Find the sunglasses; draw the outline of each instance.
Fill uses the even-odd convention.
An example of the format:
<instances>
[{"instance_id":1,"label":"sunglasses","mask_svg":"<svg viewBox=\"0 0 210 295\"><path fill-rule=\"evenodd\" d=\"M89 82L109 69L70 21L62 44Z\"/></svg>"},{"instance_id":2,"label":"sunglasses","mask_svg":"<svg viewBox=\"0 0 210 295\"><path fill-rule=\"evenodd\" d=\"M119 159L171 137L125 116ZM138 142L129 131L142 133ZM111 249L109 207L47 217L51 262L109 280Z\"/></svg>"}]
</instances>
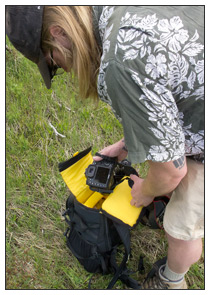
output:
<instances>
[{"instance_id":1,"label":"sunglasses","mask_svg":"<svg viewBox=\"0 0 210 295\"><path fill-rule=\"evenodd\" d=\"M59 67L58 65L54 63L53 55L53 51L50 51L51 65L49 66L51 78L52 80L54 76L60 75L64 73L64 72L63 68Z\"/></svg>"}]
</instances>

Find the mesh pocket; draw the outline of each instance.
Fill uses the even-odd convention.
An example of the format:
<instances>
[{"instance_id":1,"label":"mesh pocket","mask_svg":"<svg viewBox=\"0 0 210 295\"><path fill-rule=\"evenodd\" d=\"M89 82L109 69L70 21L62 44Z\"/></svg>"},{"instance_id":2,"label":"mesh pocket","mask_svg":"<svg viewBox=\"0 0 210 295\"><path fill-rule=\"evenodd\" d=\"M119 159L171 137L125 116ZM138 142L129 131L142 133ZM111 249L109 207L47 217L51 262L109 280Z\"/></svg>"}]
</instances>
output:
<instances>
[{"instance_id":1,"label":"mesh pocket","mask_svg":"<svg viewBox=\"0 0 210 295\"><path fill-rule=\"evenodd\" d=\"M72 228L67 236L67 245L70 249L71 251L81 264L83 265L86 270L93 273L97 272L101 272L101 266L100 268L101 262L101 258L99 254L98 256L96 244L95 245L88 243L82 239L81 235L73 228Z\"/></svg>"}]
</instances>

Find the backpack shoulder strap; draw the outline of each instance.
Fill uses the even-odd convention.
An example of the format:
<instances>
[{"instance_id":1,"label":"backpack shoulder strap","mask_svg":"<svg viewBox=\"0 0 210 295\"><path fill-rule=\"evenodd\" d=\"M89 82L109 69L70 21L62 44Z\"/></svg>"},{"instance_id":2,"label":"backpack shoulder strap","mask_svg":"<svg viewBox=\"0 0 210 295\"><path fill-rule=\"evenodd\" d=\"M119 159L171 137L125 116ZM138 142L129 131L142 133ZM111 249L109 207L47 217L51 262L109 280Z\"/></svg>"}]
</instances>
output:
<instances>
[{"instance_id":1,"label":"backpack shoulder strap","mask_svg":"<svg viewBox=\"0 0 210 295\"><path fill-rule=\"evenodd\" d=\"M116 261L115 252L112 256L111 261L110 261L112 266L115 270L115 273L107 288L108 289L112 289L115 284L117 281L119 279L128 286L134 289L141 289L141 287L139 283L135 280L129 277L129 272L126 266L126 264L129 258L131 250L130 245L130 229L129 227L122 224L117 223L113 223L123 243L125 251L122 262L118 267Z\"/></svg>"}]
</instances>

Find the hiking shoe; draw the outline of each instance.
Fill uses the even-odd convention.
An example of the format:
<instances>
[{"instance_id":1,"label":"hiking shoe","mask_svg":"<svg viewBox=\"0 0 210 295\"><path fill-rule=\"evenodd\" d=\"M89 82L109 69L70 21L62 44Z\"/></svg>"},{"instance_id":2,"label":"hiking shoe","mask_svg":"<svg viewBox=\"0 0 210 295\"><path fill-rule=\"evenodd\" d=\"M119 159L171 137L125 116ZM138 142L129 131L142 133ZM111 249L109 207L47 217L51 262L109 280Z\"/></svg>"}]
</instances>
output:
<instances>
[{"instance_id":1,"label":"hiking shoe","mask_svg":"<svg viewBox=\"0 0 210 295\"><path fill-rule=\"evenodd\" d=\"M185 279L183 279L179 281L174 282L170 281L162 275L163 270L166 262L166 257L164 257L164 258L156 262L151 270L147 276L147 277L144 282L141 286L142 289L187 289L187 285Z\"/></svg>"}]
</instances>

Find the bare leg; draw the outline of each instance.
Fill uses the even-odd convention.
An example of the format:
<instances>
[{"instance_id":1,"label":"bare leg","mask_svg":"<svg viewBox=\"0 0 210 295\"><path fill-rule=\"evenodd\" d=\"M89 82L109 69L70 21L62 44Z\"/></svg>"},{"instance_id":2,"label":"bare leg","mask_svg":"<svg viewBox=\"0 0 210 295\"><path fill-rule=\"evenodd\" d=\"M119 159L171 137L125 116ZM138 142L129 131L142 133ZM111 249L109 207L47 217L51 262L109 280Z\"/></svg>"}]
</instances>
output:
<instances>
[{"instance_id":1,"label":"bare leg","mask_svg":"<svg viewBox=\"0 0 210 295\"><path fill-rule=\"evenodd\" d=\"M168 241L169 246L168 249L168 265L171 270L177 273L182 273L187 272L190 266L199 260L200 257L202 252L202 239L199 239L187 241L176 239L166 233L166 234Z\"/></svg>"}]
</instances>

